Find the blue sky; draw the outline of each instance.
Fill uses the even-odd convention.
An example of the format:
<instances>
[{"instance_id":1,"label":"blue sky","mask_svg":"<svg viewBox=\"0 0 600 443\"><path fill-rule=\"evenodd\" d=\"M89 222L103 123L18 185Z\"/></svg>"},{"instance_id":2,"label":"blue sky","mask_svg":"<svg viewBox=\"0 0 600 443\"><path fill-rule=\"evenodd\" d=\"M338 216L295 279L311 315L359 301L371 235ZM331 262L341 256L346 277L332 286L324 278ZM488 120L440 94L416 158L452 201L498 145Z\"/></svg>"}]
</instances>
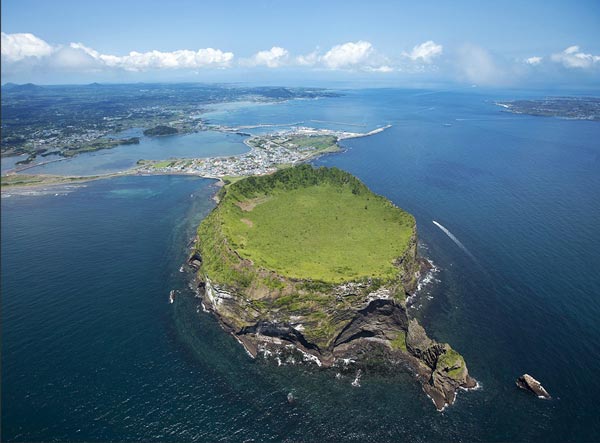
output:
<instances>
[{"instance_id":1,"label":"blue sky","mask_svg":"<svg viewBox=\"0 0 600 443\"><path fill-rule=\"evenodd\" d=\"M286 84L349 81L372 85L424 86L454 83L501 87L537 86L544 87L600 87L600 1L409 1L212 1L60 1L2 0L2 81L48 83L107 81L243 81Z\"/></svg>"}]
</instances>

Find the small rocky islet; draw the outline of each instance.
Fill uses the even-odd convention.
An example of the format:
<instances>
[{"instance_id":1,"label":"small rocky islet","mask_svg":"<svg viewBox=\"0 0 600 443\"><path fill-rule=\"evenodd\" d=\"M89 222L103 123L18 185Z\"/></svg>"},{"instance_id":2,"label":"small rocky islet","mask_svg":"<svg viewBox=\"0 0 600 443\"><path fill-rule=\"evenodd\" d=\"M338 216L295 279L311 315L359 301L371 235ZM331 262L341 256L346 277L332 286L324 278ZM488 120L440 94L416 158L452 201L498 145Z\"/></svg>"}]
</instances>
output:
<instances>
[{"instance_id":1,"label":"small rocky islet","mask_svg":"<svg viewBox=\"0 0 600 443\"><path fill-rule=\"evenodd\" d=\"M423 327L407 312L406 297L415 292L419 279L429 270L430 264L418 255L416 223L414 217L384 198L373 193L357 178L339 169L301 165L281 170L271 175L250 177L227 185L218 193L219 203L199 226L196 241L188 262L196 271L197 286L205 307L215 314L223 328L234 336L252 357L263 356L280 364L303 362L349 374L373 370L394 371L411 367L439 411L454 403L458 389L476 388L476 381L470 376L464 358L447 343L439 343L429 337Z\"/></svg>"},{"instance_id":2,"label":"small rocky islet","mask_svg":"<svg viewBox=\"0 0 600 443\"><path fill-rule=\"evenodd\" d=\"M542 386L540 382L530 375L526 373L519 377L516 381L516 385L520 388L531 393L535 394L538 398L543 399L551 399L551 397L547 390Z\"/></svg>"}]
</instances>

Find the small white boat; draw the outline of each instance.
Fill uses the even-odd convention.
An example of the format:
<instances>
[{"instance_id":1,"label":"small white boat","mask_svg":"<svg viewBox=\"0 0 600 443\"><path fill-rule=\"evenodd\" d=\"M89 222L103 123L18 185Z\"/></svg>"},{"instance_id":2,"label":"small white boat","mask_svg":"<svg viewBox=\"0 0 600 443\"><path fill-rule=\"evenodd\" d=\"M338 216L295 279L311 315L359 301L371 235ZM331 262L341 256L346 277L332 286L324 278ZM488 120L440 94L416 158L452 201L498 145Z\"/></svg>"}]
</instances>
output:
<instances>
[{"instance_id":1,"label":"small white boat","mask_svg":"<svg viewBox=\"0 0 600 443\"><path fill-rule=\"evenodd\" d=\"M175 295L175 290L171 290L169 296L169 301L171 304L174 303Z\"/></svg>"}]
</instances>

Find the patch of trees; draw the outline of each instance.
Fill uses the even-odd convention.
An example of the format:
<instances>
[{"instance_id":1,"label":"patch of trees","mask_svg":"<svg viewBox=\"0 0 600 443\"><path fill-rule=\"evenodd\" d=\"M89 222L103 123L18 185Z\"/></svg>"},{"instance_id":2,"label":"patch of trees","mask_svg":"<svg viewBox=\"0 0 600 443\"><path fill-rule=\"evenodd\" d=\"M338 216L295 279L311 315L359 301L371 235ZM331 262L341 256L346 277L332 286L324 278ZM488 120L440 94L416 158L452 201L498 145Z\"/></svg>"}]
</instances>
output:
<instances>
[{"instance_id":1,"label":"patch of trees","mask_svg":"<svg viewBox=\"0 0 600 443\"><path fill-rule=\"evenodd\" d=\"M250 198L256 195L263 194L267 194L275 189L290 190L299 188L324 184L328 184L346 186L350 188L352 193L358 195L370 192L366 186L358 179L349 173L337 168L329 168L323 167L315 168L308 164L304 164L294 167L280 170L273 174L264 176L253 176L235 183L231 185L230 190L241 197Z\"/></svg>"}]
</instances>

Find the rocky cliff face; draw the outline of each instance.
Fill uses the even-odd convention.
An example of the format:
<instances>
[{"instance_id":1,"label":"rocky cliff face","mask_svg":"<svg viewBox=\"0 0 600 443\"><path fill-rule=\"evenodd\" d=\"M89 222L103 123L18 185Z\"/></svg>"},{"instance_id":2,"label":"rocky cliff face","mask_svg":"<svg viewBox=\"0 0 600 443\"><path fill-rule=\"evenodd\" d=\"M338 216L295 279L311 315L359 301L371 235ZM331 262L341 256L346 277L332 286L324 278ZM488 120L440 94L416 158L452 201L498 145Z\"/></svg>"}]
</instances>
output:
<instances>
[{"instance_id":1,"label":"rocky cliff face","mask_svg":"<svg viewBox=\"0 0 600 443\"><path fill-rule=\"evenodd\" d=\"M291 280L265 270L257 270L259 277L245 288L228 286L211 279L202 263L203 238L198 238L197 248L190 257L189 264L197 269L199 295L203 297L204 306L216 315L225 329L238 339L252 357L262 356L274 359L280 363L301 361L323 367L333 367L354 370L391 369L408 366L417 374L424 390L440 410L454 402L458 388L474 388L477 382L469 376L464 359L447 344L438 343L429 338L417 320L409 318L406 307L406 295L414 291L419 279L428 268L427 261L418 258L416 228L406 253L395 262L398 272L398 280L384 283L369 279L338 284ZM235 266L252 267L238 256Z\"/></svg>"}]
</instances>

